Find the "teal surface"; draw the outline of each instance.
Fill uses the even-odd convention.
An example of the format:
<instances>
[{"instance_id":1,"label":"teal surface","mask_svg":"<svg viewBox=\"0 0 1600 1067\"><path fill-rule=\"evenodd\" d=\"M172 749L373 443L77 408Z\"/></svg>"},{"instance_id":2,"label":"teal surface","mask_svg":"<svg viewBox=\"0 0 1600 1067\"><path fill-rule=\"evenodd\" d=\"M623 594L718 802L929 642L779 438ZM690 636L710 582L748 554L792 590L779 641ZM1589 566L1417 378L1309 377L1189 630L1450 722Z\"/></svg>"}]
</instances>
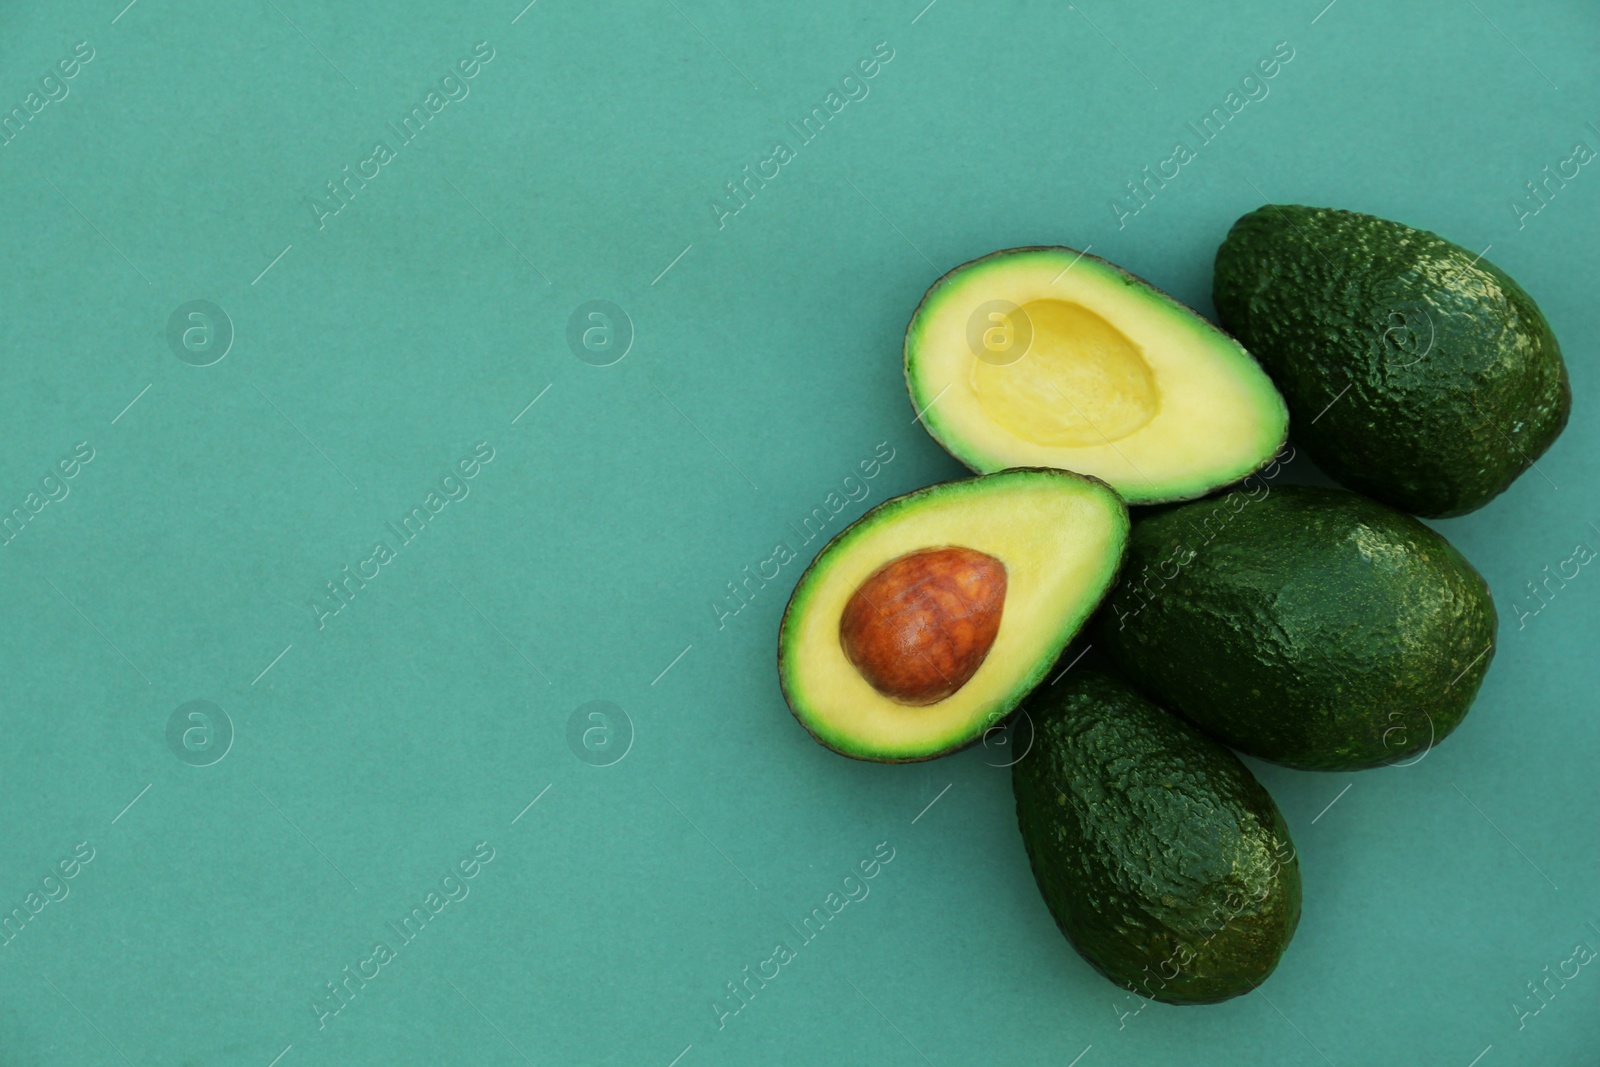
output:
<instances>
[{"instance_id":1,"label":"teal surface","mask_svg":"<svg viewBox=\"0 0 1600 1067\"><path fill-rule=\"evenodd\" d=\"M1596 646L1600 506L1596 377L1600 16L1587 0L1186 4L936 3L746 5L714 0L310 4L302 0L66 0L0 12L0 413L0 596L8 607L0 697L0 1061L9 1064L1119 1064L1589 1064L1600 1036ZM1286 814L1302 858L1305 916L1280 969L1259 993L1205 1008L1143 1007L1096 975L1057 934L1031 880L995 748L901 768L848 762L812 743L783 706L773 664L777 620L794 577L822 543L794 531L818 507L834 530L884 498L959 472L913 421L898 366L901 331L937 274L1001 246L1063 242L1108 257L1207 312L1212 254L1235 217L1269 200L1351 207L1429 228L1487 255L1537 297L1566 349L1575 395L1573 424L1538 467L1480 513L1436 524L1485 574L1501 607L1501 645L1476 708L1455 735L1415 766L1340 776L1254 765ZM1174 176L1133 200L1125 185L1183 155Z\"/></svg>"}]
</instances>

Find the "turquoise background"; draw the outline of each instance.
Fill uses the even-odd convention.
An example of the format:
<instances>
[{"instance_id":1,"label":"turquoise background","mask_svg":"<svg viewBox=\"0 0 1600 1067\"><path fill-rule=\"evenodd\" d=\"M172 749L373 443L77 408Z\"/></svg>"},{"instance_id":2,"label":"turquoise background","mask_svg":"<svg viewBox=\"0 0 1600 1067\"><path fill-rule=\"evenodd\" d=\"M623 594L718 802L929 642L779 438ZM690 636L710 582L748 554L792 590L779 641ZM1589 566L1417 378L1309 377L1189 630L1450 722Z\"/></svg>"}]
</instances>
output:
<instances>
[{"instance_id":1,"label":"turquoise background","mask_svg":"<svg viewBox=\"0 0 1600 1067\"><path fill-rule=\"evenodd\" d=\"M823 1064L1570 1064L1595 1062L1600 974L1585 966L1543 1003L1527 987L1600 938L1596 866L1596 576L1588 569L1518 628L1527 584L1599 537L1594 288L1600 175L1589 165L1532 217L1511 204L1581 141L1600 149L1600 18L1585 0L1191 5L1058 2L748 5L716 0L308 4L303 0L68 0L0 12L0 115L85 40L94 57L0 149L0 314L5 322L0 515L55 494L0 550L4 755L0 759L0 915L56 892L0 951L0 1061L9 1064ZM1285 811L1301 854L1306 910L1296 939L1263 991L1211 1008L1135 1007L1059 937L1031 882L996 746L917 766L858 765L817 747L787 714L772 668L778 614L814 542L735 614L712 606L883 443L892 456L835 520L960 470L911 420L898 343L916 299L942 271L999 247L1047 242L1091 248L1208 312L1212 254L1234 218L1269 199L1353 208L1428 227L1488 256L1536 295L1564 344L1576 395L1574 421L1545 459L1485 510L1437 524L1487 576L1502 610L1500 647L1475 711L1449 741L1413 767L1317 775L1251 763ZM311 205L481 41L494 58L322 228ZM1138 214L1120 221L1111 203L1282 42L1294 57ZM893 59L720 228L712 202L883 41ZM713 1004L880 845L893 859L745 1008L719 1022ZM334 617L310 607L482 443L494 456ZM334 1015L312 1007L483 841L494 857ZM577 358L566 337L573 310L597 298L624 308L635 335L624 359L603 368ZM219 305L236 336L213 365L168 340L168 317L192 299ZM221 720L173 748L167 723L193 699L222 708L233 736L220 754ZM66 481L40 481L82 441L94 455Z\"/></svg>"}]
</instances>

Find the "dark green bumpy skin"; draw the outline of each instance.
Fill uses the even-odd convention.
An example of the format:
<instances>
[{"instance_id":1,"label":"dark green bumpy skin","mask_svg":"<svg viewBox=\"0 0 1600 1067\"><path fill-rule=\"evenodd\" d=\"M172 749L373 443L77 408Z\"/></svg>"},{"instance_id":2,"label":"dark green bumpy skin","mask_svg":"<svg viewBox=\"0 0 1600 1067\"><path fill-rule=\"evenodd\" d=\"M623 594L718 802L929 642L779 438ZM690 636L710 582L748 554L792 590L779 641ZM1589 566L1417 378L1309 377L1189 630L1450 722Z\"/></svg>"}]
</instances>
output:
<instances>
[{"instance_id":1,"label":"dark green bumpy skin","mask_svg":"<svg viewBox=\"0 0 1600 1067\"><path fill-rule=\"evenodd\" d=\"M1302 892L1297 860L1285 823L1271 797L1235 755L1110 677L1081 669L1034 694L1026 706L1035 730L1034 743L1012 774L1019 824L1038 886L1059 927L1077 950L1107 978L1143 996L1173 1004L1211 1003L1247 993L1262 983L1275 968L1299 921Z\"/></svg>"},{"instance_id":2,"label":"dark green bumpy skin","mask_svg":"<svg viewBox=\"0 0 1600 1067\"><path fill-rule=\"evenodd\" d=\"M1293 205L1267 205L1237 220L1216 256L1212 297L1222 324L1260 361L1288 400L1293 437L1322 469L1345 485L1406 511L1434 518L1471 512L1502 492L1552 444L1567 422L1572 394L1559 346L1537 305L1512 279L1484 259L1432 233L1363 214Z\"/></svg>"},{"instance_id":3,"label":"dark green bumpy skin","mask_svg":"<svg viewBox=\"0 0 1600 1067\"><path fill-rule=\"evenodd\" d=\"M1301 486L1265 487L1259 493L1233 492L1136 522L1122 576L1100 618L1098 643L1139 688L1229 745L1258 757L1302 769L1349 770L1417 761L1464 718L1493 657L1497 617L1486 582L1443 537L1408 515L1349 492Z\"/></svg>"}]
</instances>

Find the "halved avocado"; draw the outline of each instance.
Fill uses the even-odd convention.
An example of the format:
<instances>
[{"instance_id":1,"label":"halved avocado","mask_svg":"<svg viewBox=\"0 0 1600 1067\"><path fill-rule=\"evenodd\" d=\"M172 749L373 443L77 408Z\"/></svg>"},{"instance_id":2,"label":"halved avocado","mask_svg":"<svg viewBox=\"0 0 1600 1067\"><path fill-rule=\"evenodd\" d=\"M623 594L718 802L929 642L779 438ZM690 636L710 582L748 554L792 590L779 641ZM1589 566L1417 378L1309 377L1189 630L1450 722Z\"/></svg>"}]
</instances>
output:
<instances>
[{"instance_id":1,"label":"halved avocado","mask_svg":"<svg viewBox=\"0 0 1600 1067\"><path fill-rule=\"evenodd\" d=\"M884 502L835 536L802 575L786 608L779 636L778 664L781 688L796 718L821 744L849 757L885 763L932 759L970 744L1010 713L1041 680L1105 595L1120 567L1129 532L1128 510L1118 494L1099 480L1056 469L1017 469L928 487Z\"/></svg>"},{"instance_id":2,"label":"halved avocado","mask_svg":"<svg viewBox=\"0 0 1600 1067\"><path fill-rule=\"evenodd\" d=\"M956 458L979 473L1021 466L1050 466L1091 475L1110 483L1129 503L1150 504L1196 498L1257 471L1279 451L1287 438L1288 412L1282 396L1249 353L1220 329L1149 283L1097 257L1060 246L1002 250L958 267L934 283L911 318L904 344L905 373L911 400L928 432Z\"/></svg>"}]
</instances>

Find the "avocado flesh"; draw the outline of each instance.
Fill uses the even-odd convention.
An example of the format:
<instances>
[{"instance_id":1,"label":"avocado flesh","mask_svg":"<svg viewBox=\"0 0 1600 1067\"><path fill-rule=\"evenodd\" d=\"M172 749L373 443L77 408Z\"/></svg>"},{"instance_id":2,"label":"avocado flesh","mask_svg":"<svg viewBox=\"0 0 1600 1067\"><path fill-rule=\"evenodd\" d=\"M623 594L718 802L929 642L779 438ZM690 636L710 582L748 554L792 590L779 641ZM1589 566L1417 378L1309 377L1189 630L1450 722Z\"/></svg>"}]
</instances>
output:
<instances>
[{"instance_id":1,"label":"avocado flesh","mask_svg":"<svg viewBox=\"0 0 1600 1067\"><path fill-rule=\"evenodd\" d=\"M779 635L779 679L787 702L800 723L823 745L852 758L889 762L929 759L968 745L1011 712L1047 672L1111 587L1126 544L1129 522L1125 504L1108 486L1089 478L1054 469L1021 469L935 485L886 501L849 526L825 546L800 579L786 609ZM974 671L950 695L922 705L888 695L867 679L848 654L840 625L858 590L888 564L925 550L952 546L987 555L1004 566L1005 586L998 627Z\"/></svg>"},{"instance_id":2,"label":"avocado flesh","mask_svg":"<svg viewBox=\"0 0 1600 1067\"><path fill-rule=\"evenodd\" d=\"M1497 618L1488 587L1471 565L1441 536L1410 516L1350 492L1285 485L1260 496L1239 491L1146 518L1134 527L1123 581L1108 599L1097 640L1123 672L1146 693L1229 745L1260 758L1304 769L1351 770L1419 760L1465 717L1493 657Z\"/></svg>"},{"instance_id":3,"label":"avocado flesh","mask_svg":"<svg viewBox=\"0 0 1600 1067\"><path fill-rule=\"evenodd\" d=\"M1272 973L1291 938L1300 916L1301 886L1297 860L1286 824L1271 797L1234 754L1111 677L1080 669L1039 690L1025 705L1034 727L1034 745L1013 769L1019 825L1038 887L1056 922L1073 946L1105 977L1143 996L1174 1004L1211 1003L1249 992Z\"/></svg>"},{"instance_id":4,"label":"avocado flesh","mask_svg":"<svg viewBox=\"0 0 1600 1067\"><path fill-rule=\"evenodd\" d=\"M912 317L904 343L905 373L911 400L928 432L956 458L979 473L1019 466L1049 466L1090 474L1112 485L1130 504L1187 500L1243 478L1268 462L1286 440L1288 410L1269 378L1243 348L1212 324L1159 290L1104 260L1066 248L1041 247L1000 251L951 270L931 287Z\"/></svg>"},{"instance_id":5,"label":"avocado flesh","mask_svg":"<svg viewBox=\"0 0 1600 1067\"><path fill-rule=\"evenodd\" d=\"M1572 396L1559 345L1535 302L1506 274L1476 254L1433 234L1365 214L1292 205L1267 205L1239 219L1216 254L1213 298L1222 323L1252 351L1283 391L1295 421L1297 441L1323 470L1342 484L1409 512L1438 518L1473 511L1504 490L1552 444L1567 422Z\"/></svg>"}]
</instances>

